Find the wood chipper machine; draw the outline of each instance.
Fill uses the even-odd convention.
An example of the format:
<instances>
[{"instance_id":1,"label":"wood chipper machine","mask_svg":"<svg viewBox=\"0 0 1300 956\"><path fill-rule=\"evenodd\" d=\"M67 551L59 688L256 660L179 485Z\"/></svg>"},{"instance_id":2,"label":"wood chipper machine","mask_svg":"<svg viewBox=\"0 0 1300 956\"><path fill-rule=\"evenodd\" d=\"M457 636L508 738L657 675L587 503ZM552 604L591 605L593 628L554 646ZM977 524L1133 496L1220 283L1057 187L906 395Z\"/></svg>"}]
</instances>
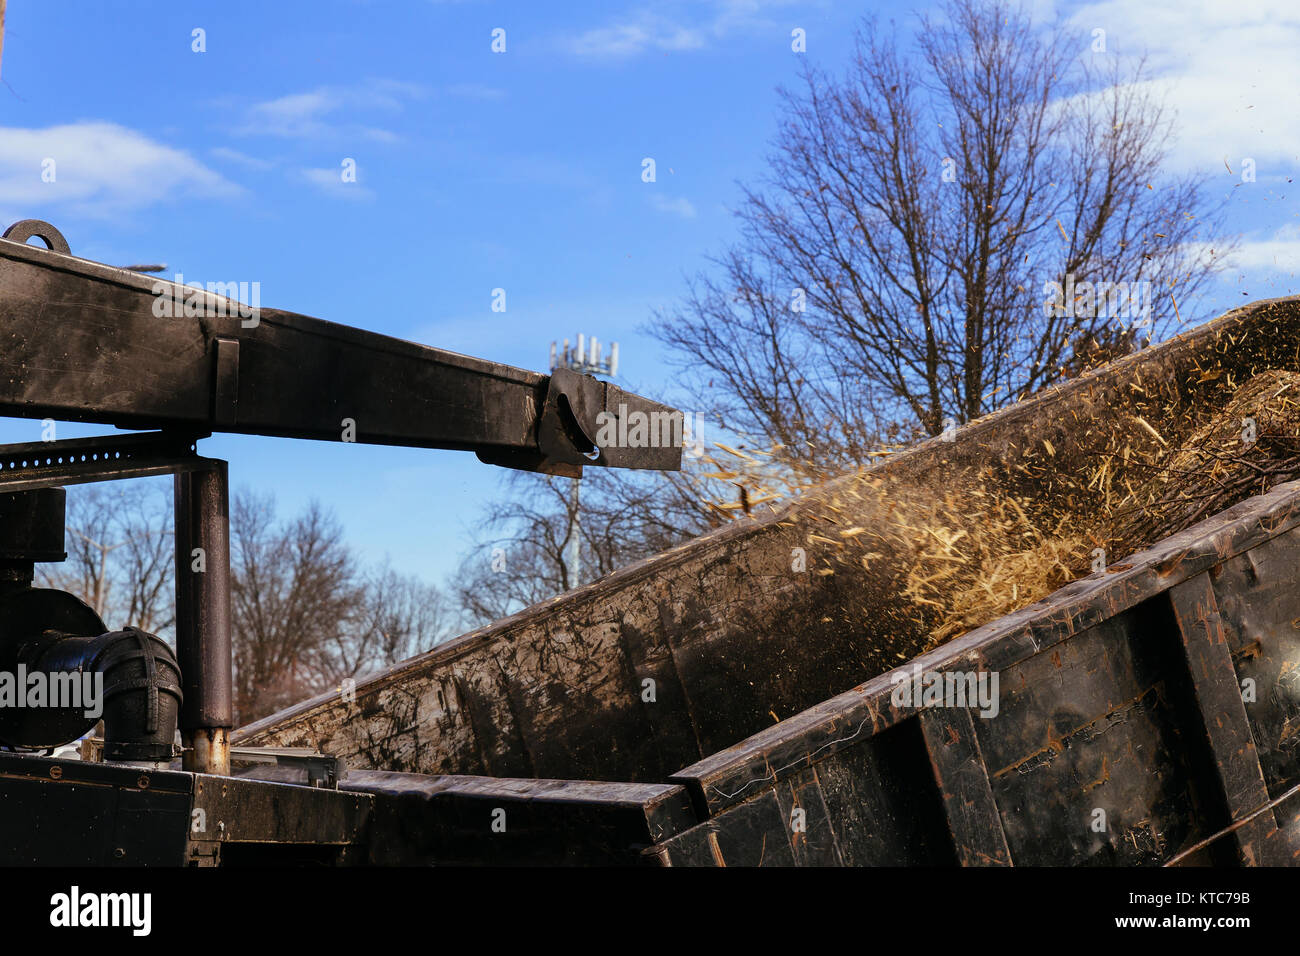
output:
<instances>
[{"instance_id":1,"label":"wood chipper machine","mask_svg":"<svg viewBox=\"0 0 1300 956\"><path fill-rule=\"evenodd\" d=\"M338 790L338 762L328 755L281 748L245 748L241 759L264 777L287 773L301 784L231 776L232 668L227 462L201 456L196 443L215 432L474 451L486 463L579 478L584 466L677 469L682 440L645 447L597 446L604 416L644 416L671 423L681 413L566 368L546 376L292 313L251 307L222 294L76 258L62 235L47 223L27 219L9 227L0 241L0 415L108 424L131 433L84 439L39 441L0 448L0 863L197 864L255 859L344 861L358 856L356 841L368 829L374 799ZM36 562L63 560L65 485L166 474L175 475L176 648L128 624L116 631L76 596L32 584ZM105 730L94 760L54 759L52 749L86 735L101 719Z\"/></svg>"}]
</instances>

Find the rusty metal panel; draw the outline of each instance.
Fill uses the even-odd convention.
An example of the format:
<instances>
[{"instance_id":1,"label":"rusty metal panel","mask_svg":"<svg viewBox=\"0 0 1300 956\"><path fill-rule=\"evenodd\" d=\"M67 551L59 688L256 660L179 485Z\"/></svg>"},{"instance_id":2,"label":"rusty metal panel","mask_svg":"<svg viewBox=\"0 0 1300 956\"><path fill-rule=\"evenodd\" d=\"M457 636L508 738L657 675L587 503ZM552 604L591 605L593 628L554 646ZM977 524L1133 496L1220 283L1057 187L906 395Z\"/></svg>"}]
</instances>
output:
<instances>
[{"instance_id":1,"label":"rusty metal panel","mask_svg":"<svg viewBox=\"0 0 1300 956\"><path fill-rule=\"evenodd\" d=\"M952 865L956 860L939 793L930 771L927 753L917 720L908 720L821 760L813 766L843 866Z\"/></svg>"},{"instance_id":2,"label":"rusty metal panel","mask_svg":"<svg viewBox=\"0 0 1300 956\"><path fill-rule=\"evenodd\" d=\"M1300 589L1296 583L1296 570L1300 565L1300 531L1293 530L1276 537L1212 570L1211 581L1221 624L1230 649L1258 757L1270 795L1275 798L1300 783Z\"/></svg>"},{"instance_id":3,"label":"rusty metal panel","mask_svg":"<svg viewBox=\"0 0 1300 956\"><path fill-rule=\"evenodd\" d=\"M187 856L193 863L271 862L304 859L319 863L339 864L358 861L364 854L373 803L367 795L313 787L280 784L256 779L195 774L193 778L192 822Z\"/></svg>"},{"instance_id":4,"label":"rusty metal panel","mask_svg":"<svg viewBox=\"0 0 1300 956\"><path fill-rule=\"evenodd\" d=\"M936 783L939 788L949 829L958 861L962 866L1010 866L1011 857L969 708L942 707L926 709L918 717Z\"/></svg>"},{"instance_id":5,"label":"rusty metal panel","mask_svg":"<svg viewBox=\"0 0 1300 956\"><path fill-rule=\"evenodd\" d=\"M1186 684L1170 624L1150 605L1121 614L1001 672L1001 707L996 719L974 722L1012 855L1018 865L1154 865L1213 830L1196 764L1189 758L1191 710L1181 706L1180 686Z\"/></svg>"},{"instance_id":6,"label":"rusty metal panel","mask_svg":"<svg viewBox=\"0 0 1300 956\"><path fill-rule=\"evenodd\" d=\"M662 843L656 849L658 861L669 866L792 866L796 864L795 853L788 836L780 805L774 792L766 791L733 807L717 819L710 820Z\"/></svg>"},{"instance_id":7,"label":"rusty metal panel","mask_svg":"<svg viewBox=\"0 0 1300 956\"><path fill-rule=\"evenodd\" d=\"M794 859L798 866L839 866L843 863L830 813L823 798L820 781L814 767L776 781L773 787L783 819L786 823Z\"/></svg>"},{"instance_id":8,"label":"rusty metal panel","mask_svg":"<svg viewBox=\"0 0 1300 956\"><path fill-rule=\"evenodd\" d=\"M1263 866L1300 866L1300 799L1294 798L1277 806L1273 811L1279 827L1265 839Z\"/></svg>"},{"instance_id":9,"label":"rusty metal panel","mask_svg":"<svg viewBox=\"0 0 1300 956\"><path fill-rule=\"evenodd\" d=\"M703 853L700 833L715 834L711 841L732 849L726 858L743 859L741 848L746 834L758 831L771 837L778 821L794 862L803 865L933 865L954 863L956 859L939 792L932 776L918 721L910 720L877 734L865 733L854 736L849 746L830 750L815 731L809 738L798 728L786 728L791 735L805 737L804 746L815 758L805 766L796 767L768 761L768 774L721 796L725 799L707 821L681 841L697 848L692 859ZM695 790L699 803L708 784L689 767L674 777ZM764 810L762 827L757 829L756 816L768 797L776 801L779 816ZM753 758L753 750L733 755L743 764ZM796 818L796 808L805 812Z\"/></svg>"},{"instance_id":10,"label":"rusty metal panel","mask_svg":"<svg viewBox=\"0 0 1300 956\"><path fill-rule=\"evenodd\" d=\"M1215 775L1232 823L1251 818L1231 835L1243 862L1256 866L1264 860L1263 842L1276 828L1276 822L1268 806L1269 794L1259 762L1215 596L1208 574L1202 574L1170 589L1169 597L1182 641L1205 734L1214 759Z\"/></svg>"}]
</instances>

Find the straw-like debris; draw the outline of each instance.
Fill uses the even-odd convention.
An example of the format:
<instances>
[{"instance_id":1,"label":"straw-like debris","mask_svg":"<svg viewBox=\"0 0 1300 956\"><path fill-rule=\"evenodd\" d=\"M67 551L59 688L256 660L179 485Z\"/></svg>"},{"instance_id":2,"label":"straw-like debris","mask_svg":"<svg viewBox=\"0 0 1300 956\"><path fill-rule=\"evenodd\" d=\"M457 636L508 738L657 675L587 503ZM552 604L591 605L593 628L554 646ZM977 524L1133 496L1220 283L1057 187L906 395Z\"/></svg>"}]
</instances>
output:
<instances>
[{"instance_id":1,"label":"straw-like debris","mask_svg":"<svg viewBox=\"0 0 1300 956\"><path fill-rule=\"evenodd\" d=\"M1237 502L1300 476L1300 374L1268 369L1239 386L1228 376L1220 392L1228 397L1217 409L1191 406L1153 394L1152 401L1075 426L1072 452L1083 467L1052 467L1066 441L1044 436L1029 461L967 473L956 469L939 488L865 470L847 480L824 481L759 464L754 456L730 455L725 479L743 489L746 501L769 501L797 493L815 498L818 506L799 513L807 541L824 556L814 574L850 576L857 586L843 594L833 613L859 622L898 659L905 659L1044 597L1070 581L1097 572Z\"/></svg>"}]
</instances>

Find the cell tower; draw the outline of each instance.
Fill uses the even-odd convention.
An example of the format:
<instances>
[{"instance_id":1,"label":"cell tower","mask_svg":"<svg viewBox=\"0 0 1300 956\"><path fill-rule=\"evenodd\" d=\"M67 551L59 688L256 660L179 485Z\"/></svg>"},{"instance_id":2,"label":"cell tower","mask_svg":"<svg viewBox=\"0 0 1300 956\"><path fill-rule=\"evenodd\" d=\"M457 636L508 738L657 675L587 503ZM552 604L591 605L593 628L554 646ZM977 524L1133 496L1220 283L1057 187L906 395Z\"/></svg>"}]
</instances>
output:
<instances>
[{"instance_id":1,"label":"cell tower","mask_svg":"<svg viewBox=\"0 0 1300 956\"><path fill-rule=\"evenodd\" d=\"M553 341L550 348L550 372L562 367L582 373L616 377L619 363L619 346L617 342L611 343L608 359L602 360L600 344L595 336L588 338L581 333L576 336L576 349L571 347L569 339L564 339L561 347Z\"/></svg>"}]
</instances>

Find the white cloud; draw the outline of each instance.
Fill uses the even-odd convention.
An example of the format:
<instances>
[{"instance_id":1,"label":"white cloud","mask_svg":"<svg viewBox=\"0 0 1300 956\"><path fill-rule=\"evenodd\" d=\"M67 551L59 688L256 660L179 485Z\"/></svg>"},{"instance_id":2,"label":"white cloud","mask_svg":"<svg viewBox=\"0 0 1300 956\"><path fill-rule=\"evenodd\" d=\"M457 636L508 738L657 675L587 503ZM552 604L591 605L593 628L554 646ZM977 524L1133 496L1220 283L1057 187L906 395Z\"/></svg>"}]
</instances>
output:
<instances>
[{"instance_id":1,"label":"white cloud","mask_svg":"<svg viewBox=\"0 0 1300 956\"><path fill-rule=\"evenodd\" d=\"M791 0L712 0L708 3L661 3L637 8L621 19L559 39L558 45L569 54L592 59L624 59L652 51L677 52L703 49L713 42L737 31L781 28L787 31L797 24L778 23L765 15L768 10L792 6Z\"/></svg>"},{"instance_id":2,"label":"white cloud","mask_svg":"<svg viewBox=\"0 0 1300 956\"><path fill-rule=\"evenodd\" d=\"M696 217L696 211L692 203L684 197L673 198L667 197L659 193L653 193L651 199L652 205L661 212L672 214L687 219Z\"/></svg>"},{"instance_id":3,"label":"white cloud","mask_svg":"<svg viewBox=\"0 0 1300 956\"><path fill-rule=\"evenodd\" d=\"M1243 157L1256 159L1260 181L1295 162L1300 151L1300 110L1295 107L1294 92L1300 85L1300 61L1295 52L1300 42L1300 6L1289 0L1149 0L1139 4L1123 0L1086 4L1069 16L1069 23L1089 37L1094 29L1105 29L1108 54L1130 58L1146 54L1158 89L1167 91L1167 103L1178 112L1178 142L1171 159L1178 167L1220 173L1228 180L1224 159L1238 172Z\"/></svg>"},{"instance_id":4,"label":"white cloud","mask_svg":"<svg viewBox=\"0 0 1300 956\"><path fill-rule=\"evenodd\" d=\"M1300 224L1291 223L1279 228L1271 235L1260 238L1253 238L1243 241L1228 260L1233 269L1248 273L1274 271L1293 274L1300 270ZM1230 277L1233 273L1228 271L1224 277Z\"/></svg>"},{"instance_id":5,"label":"white cloud","mask_svg":"<svg viewBox=\"0 0 1300 956\"><path fill-rule=\"evenodd\" d=\"M458 83L447 86L443 92L454 97L479 100L500 100L506 96L506 92L502 89L476 83Z\"/></svg>"},{"instance_id":6,"label":"white cloud","mask_svg":"<svg viewBox=\"0 0 1300 956\"><path fill-rule=\"evenodd\" d=\"M359 129L359 134L364 138L371 141L386 144L393 144L401 141L402 137L398 134L391 131L380 128L370 127Z\"/></svg>"},{"instance_id":7,"label":"white cloud","mask_svg":"<svg viewBox=\"0 0 1300 956\"><path fill-rule=\"evenodd\" d=\"M271 168L274 164L270 161L250 156L230 148L222 146L213 148L209 152L214 157L252 169L261 171Z\"/></svg>"},{"instance_id":8,"label":"white cloud","mask_svg":"<svg viewBox=\"0 0 1300 956\"><path fill-rule=\"evenodd\" d=\"M314 135L319 135L326 130L322 117L341 106L341 99L322 89L313 92L288 95L273 100L255 104L249 111L250 120L244 131L292 137Z\"/></svg>"},{"instance_id":9,"label":"white cloud","mask_svg":"<svg viewBox=\"0 0 1300 956\"><path fill-rule=\"evenodd\" d=\"M372 199L375 193L357 182L345 182L342 177L340 168L303 168L299 173L302 179L315 187L321 192L334 198L353 200Z\"/></svg>"},{"instance_id":10,"label":"white cloud","mask_svg":"<svg viewBox=\"0 0 1300 956\"><path fill-rule=\"evenodd\" d=\"M588 30L575 37L569 46L570 52L580 56L610 57L615 58L631 56L649 50L676 51L698 49L706 45L702 31L676 25L658 15L643 12L633 21Z\"/></svg>"},{"instance_id":11,"label":"white cloud","mask_svg":"<svg viewBox=\"0 0 1300 956\"><path fill-rule=\"evenodd\" d=\"M328 86L305 92L289 94L248 107L244 123L237 130L240 134L309 139L317 139L340 135L359 135L373 140L396 141L399 137L390 131L354 121L354 117L382 112L392 114L400 113L410 101L423 98L428 92L423 86L399 81L369 79L353 87Z\"/></svg>"},{"instance_id":12,"label":"white cloud","mask_svg":"<svg viewBox=\"0 0 1300 956\"><path fill-rule=\"evenodd\" d=\"M113 123L85 121L40 129L0 128L0 202L25 211L52 204L80 215L113 215L179 197L232 197L243 191L183 150L157 142L141 133Z\"/></svg>"}]
</instances>

